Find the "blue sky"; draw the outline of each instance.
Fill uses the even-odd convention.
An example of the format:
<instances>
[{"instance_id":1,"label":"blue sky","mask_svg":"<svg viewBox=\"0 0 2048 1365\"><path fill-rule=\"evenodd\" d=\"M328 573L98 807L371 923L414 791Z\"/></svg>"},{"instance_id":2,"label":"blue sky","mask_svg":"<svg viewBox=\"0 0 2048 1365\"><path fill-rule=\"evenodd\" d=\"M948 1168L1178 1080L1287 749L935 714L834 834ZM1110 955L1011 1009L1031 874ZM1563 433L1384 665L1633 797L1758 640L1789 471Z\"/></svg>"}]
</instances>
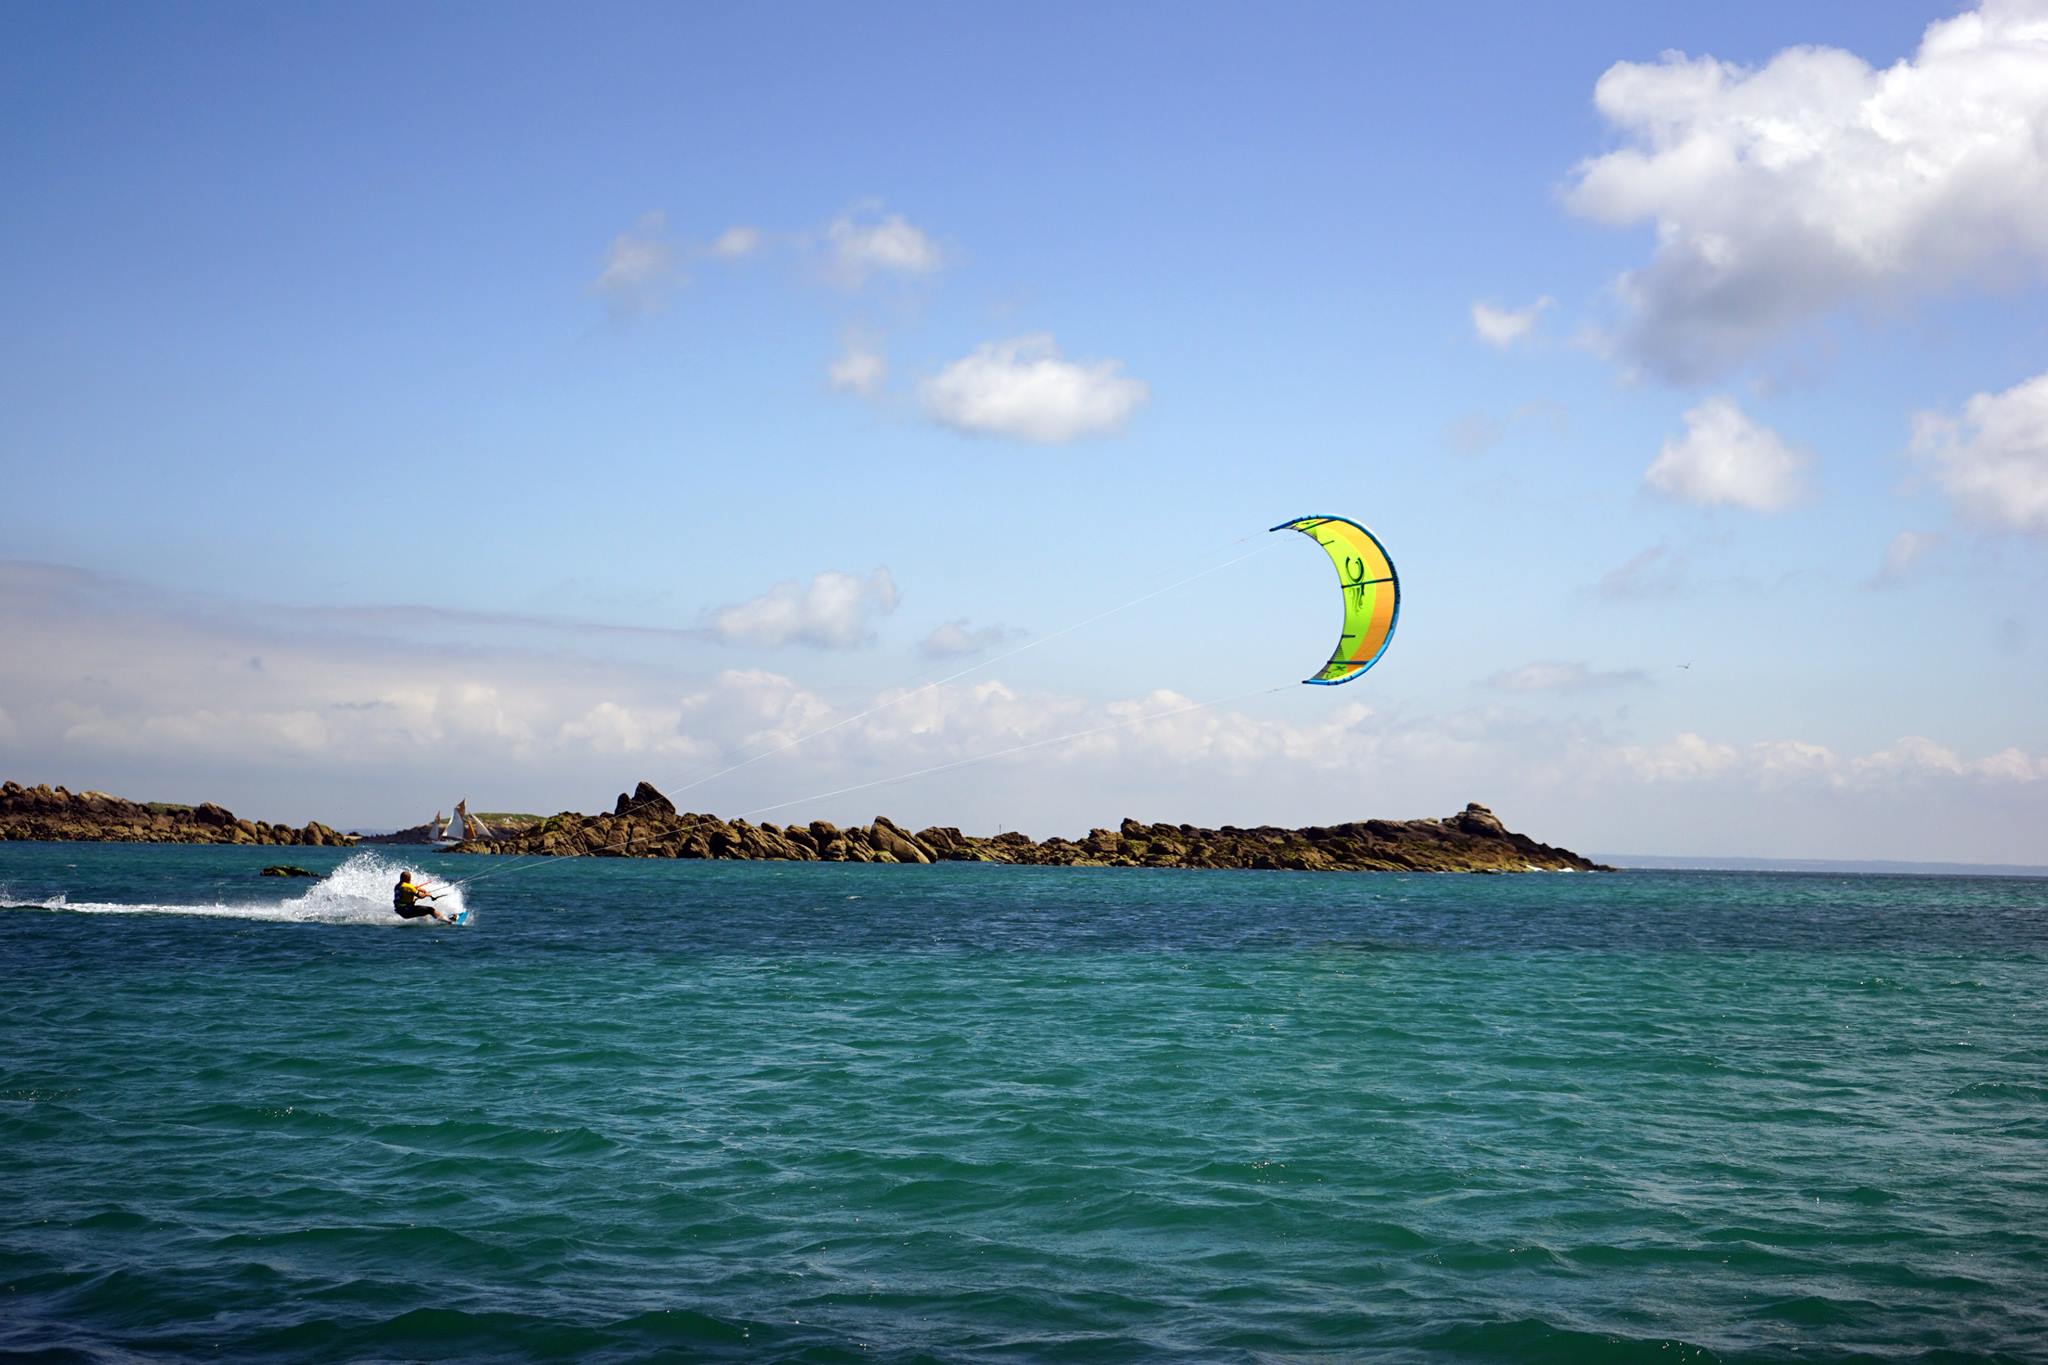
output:
<instances>
[{"instance_id":1,"label":"blue sky","mask_svg":"<svg viewBox=\"0 0 2048 1365\"><path fill-rule=\"evenodd\" d=\"M225 803L268 818L407 823L466 792L482 808L592 808L642 776L672 788L834 726L690 792L699 808L1073 833L1120 818L1282 823L1442 813L1479 799L1536 836L1598 851L2048 861L2048 610L2048 9L1998 2L1979 10L1926 5L1469 7L1458 16L1363 7L122 7L17 7L0 35L0 641L0 771L23 780ZM1308 511L1353 515L1381 533L1405 576L1402 627L1380 668L1341 689L1291 687L1326 656L1338 608L1320 556L1263 528ZM1013 756L813 802L812 796L1024 744ZM1075 623L1254 549L1259 553L1090 626Z\"/></svg>"}]
</instances>

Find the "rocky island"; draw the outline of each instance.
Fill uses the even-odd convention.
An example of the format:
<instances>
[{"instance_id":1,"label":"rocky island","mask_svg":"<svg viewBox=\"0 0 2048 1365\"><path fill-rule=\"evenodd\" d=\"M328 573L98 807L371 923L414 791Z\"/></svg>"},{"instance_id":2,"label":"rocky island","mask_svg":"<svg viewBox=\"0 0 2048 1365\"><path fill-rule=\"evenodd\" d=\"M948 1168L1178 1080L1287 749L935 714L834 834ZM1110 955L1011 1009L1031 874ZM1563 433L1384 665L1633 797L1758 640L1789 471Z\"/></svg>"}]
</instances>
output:
<instances>
[{"instance_id":1,"label":"rocky island","mask_svg":"<svg viewBox=\"0 0 2048 1365\"><path fill-rule=\"evenodd\" d=\"M347 846L354 839L316 821L299 828L237 818L232 812L208 802L194 806L161 802L140 803L94 791L71 793L61 786L26 787L10 780L0 785L0 840L54 840L262 845Z\"/></svg>"},{"instance_id":2,"label":"rocky island","mask_svg":"<svg viewBox=\"0 0 2048 1365\"><path fill-rule=\"evenodd\" d=\"M1208 828L1124 819L1117 828L1097 828L1081 839L1035 839L1016 831L985 837L937 826L913 832L880 815L867 825L839 826L823 821L783 826L678 810L660 790L643 781L606 813L514 817L448 851L475 854L927 864L956 861L1045 866L1456 872L1611 871L1575 853L1511 832L1485 807L1475 803L1444 819L1370 820L1295 829L1268 826ZM46 786L26 787L11 781L0 785L0 840L61 840L347 847L357 839L315 821L299 828L244 819L215 804L138 803L102 793ZM399 842L414 831L404 831L372 842Z\"/></svg>"},{"instance_id":3,"label":"rocky island","mask_svg":"<svg viewBox=\"0 0 2048 1365\"><path fill-rule=\"evenodd\" d=\"M820 821L785 827L680 811L652 785L642 781L631 794L620 794L613 811L596 815L563 812L515 834L460 843L453 851L461 853L930 864L946 861L1065 866L1477 872L1611 870L1571 852L1507 830L1486 807L1474 803L1447 819L1373 820L1298 829L1270 827L1209 829L1183 824L1145 824L1126 818L1117 829L1097 828L1080 841L1054 837L1038 842L1019 832L976 837L945 826L911 832L878 815L870 825L843 827Z\"/></svg>"}]
</instances>

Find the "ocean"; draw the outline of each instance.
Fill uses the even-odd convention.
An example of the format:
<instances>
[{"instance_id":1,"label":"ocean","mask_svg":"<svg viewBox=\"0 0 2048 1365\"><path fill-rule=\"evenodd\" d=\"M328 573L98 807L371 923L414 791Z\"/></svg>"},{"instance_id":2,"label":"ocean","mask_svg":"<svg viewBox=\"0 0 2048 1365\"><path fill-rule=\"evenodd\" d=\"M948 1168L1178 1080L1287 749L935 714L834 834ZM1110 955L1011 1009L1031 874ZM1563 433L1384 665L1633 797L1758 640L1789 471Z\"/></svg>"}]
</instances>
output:
<instances>
[{"instance_id":1,"label":"ocean","mask_svg":"<svg viewBox=\"0 0 2048 1365\"><path fill-rule=\"evenodd\" d=\"M540 863L342 850L0 843L0 1354L41 1360L318 1360L1285 1361L2048 1360L2048 879L1656 871L1499 877L571 860ZM437 877L471 875L464 928L396 921L387 888L412 855ZM254 874L289 859L324 878L283 884Z\"/></svg>"}]
</instances>

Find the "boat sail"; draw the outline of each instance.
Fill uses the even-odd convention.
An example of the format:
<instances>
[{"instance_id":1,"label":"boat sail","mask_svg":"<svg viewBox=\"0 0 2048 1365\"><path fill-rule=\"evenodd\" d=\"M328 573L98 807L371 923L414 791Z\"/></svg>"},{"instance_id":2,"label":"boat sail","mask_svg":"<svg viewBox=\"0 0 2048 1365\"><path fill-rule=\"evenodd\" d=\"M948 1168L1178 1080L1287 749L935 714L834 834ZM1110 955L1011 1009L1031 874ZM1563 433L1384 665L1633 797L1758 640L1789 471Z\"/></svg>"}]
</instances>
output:
<instances>
[{"instance_id":1,"label":"boat sail","mask_svg":"<svg viewBox=\"0 0 2048 1365\"><path fill-rule=\"evenodd\" d=\"M497 833L479 816L467 811L466 797L456 803L454 819L442 827L441 836L448 843L495 838Z\"/></svg>"}]
</instances>

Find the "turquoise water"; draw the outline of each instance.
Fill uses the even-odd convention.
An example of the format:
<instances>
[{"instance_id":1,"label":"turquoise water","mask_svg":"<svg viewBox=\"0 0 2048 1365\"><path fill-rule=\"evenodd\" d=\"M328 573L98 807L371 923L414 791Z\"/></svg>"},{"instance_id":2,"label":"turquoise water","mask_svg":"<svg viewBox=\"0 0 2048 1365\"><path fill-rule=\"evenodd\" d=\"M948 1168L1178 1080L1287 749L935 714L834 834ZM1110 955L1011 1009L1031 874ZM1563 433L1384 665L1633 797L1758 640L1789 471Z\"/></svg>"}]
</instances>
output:
<instances>
[{"instance_id":1,"label":"turquoise water","mask_svg":"<svg viewBox=\"0 0 2048 1365\"><path fill-rule=\"evenodd\" d=\"M0 1352L74 1358L1055 1360L1513 1360L2048 1359L2048 881L1738 874L1482 877L574 861L477 880L467 928L398 924L384 902L394 857L288 849L329 881L281 884L253 876L278 850L0 844L0 986ZM440 857L434 870L479 873L503 864Z\"/></svg>"}]
</instances>

